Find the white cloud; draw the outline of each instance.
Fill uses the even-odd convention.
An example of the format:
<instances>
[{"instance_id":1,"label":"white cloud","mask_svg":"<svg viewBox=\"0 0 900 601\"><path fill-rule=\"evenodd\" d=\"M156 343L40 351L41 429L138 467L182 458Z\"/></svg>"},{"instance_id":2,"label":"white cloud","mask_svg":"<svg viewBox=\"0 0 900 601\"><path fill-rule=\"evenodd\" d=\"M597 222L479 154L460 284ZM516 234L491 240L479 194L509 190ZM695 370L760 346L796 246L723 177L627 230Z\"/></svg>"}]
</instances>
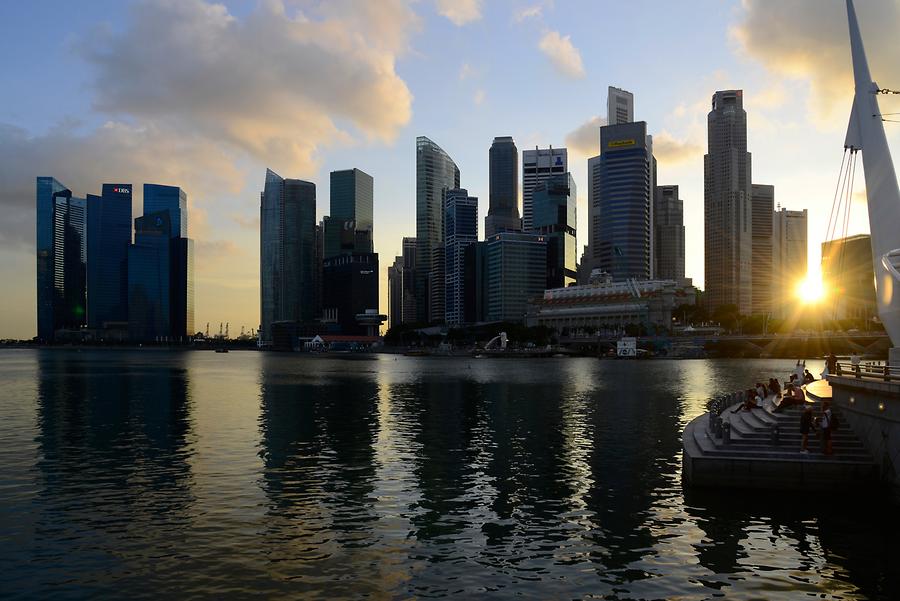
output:
<instances>
[{"instance_id":1,"label":"white cloud","mask_svg":"<svg viewBox=\"0 0 900 601\"><path fill-rule=\"evenodd\" d=\"M653 152L660 164L666 165L670 165L700 158L705 153L702 144L689 140L678 139L668 132L664 130L659 133L653 135Z\"/></svg>"},{"instance_id":2,"label":"white cloud","mask_svg":"<svg viewBox=\"0 0 900 601\"><path fill-rule=\"evenodd\" d=\"M482 19L481 8L481 0L435 0L438 13L445 17L456 25L461 26L473 21Z\"/></svg>"},{"instance_id":3,"label":"white cloud","mask_svg":"<svg viewBox=\"0 0 900 601\"><path fill-rule=\"evenodd\" d=\"M540 5L535 5L533 6L527 6L519 9L514 12L514 20L517 22L521 22L527 19L536 18L541 18L543 11L543 7Z\"/></svg>"},{"instance_id":4,"label":"white cloud","mask_svg":"<svg viewBox=\"0 0 900 601\"><path fill-rule=\"evenodd\" d=\"M583 157L591 157L599 154L599 128L606 124L606 119L599 116L593 116L587 121L566 135L565 142L568 149Z\"/></svg>"},{"instance_id":5,"label":"white cloud","mask_svg":"<svg viewBox=\"0 0 900 601\"><path fill-rule=\"evenodd\" d=\"M476 75L476 70L468 63L464 63L460 69L459 76L459 80L463 81L467 79Z\"/></svg>"},{"instance_id":6,"label":"white cloud","mask_svg":"<svg viewBox=\"0 0 900 601\"><path fill-rule=\"evenodd\" d=\"M571 42L570 36L562 36L556 31L550 30L543 35L539 43L540 50L549 57L552 63L566 76L577 79L584 78L585 72L580 53Z\"/></svg>"}]
</instances>

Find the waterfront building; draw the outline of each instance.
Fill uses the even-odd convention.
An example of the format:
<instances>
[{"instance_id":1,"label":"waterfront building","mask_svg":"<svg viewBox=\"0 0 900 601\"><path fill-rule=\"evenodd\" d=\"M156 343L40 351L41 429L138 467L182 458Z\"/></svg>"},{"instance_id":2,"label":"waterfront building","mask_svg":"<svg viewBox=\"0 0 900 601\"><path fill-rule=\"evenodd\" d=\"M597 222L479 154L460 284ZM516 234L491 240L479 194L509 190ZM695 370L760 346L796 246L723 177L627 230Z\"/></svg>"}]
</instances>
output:
<instances>
[{"instance_id":1,"label":"waterfront building","mask_svg":"<svg viewBox=\"0 0 900 601\"><path fill-rule=\"evenodd\" d=\"M607 125L617 125L626 123L630 123L634 121L634 98L631 92L616 87L608 86L607 109Z\"/></svg>"},{"instance_id":2,"label":"waterfront building","mask_svg":"<svg viewBox=\"0 0 900 601\"><path fill-rule=\"evenodd\" d=\"M593 267L601 270L618 280L635 278L641 280L651 279L653 272L653 215L652 196L655 190L655 160L652 154L652 140L647 134L647 124L643 121L600 127L601 154L589 160L590 204L592 211L589 243L592 255Z\"/></svg>"},{"instance_id":3,"label":"waterfront building","mask_svg":"<svg viewBox=\"0 0 900 601\"><path fill-rule=\"evenodd\" d=\"M36 255L37 313L38 339L43 342L55 341L57 331L79 329L85 325L86 313L86 200L72 197L71 191L53 177L36 177Z\"/></svg>"},{"instance_id":4,"label":"waterfront building","mask_svg":"<svg viewBox=\"0 0 900 601\"><path fill-rule=\"evenodd\" d=\"M773 249L773 235L774 185L751 184L751 216L752 230L751 245L752 275L751 310L752 314L761 314L766 315L772 313Z\"/></svg>"},{"instance_id":5,"label":"waterfront building","mask_svg":"<svg viewBox=\"0 0 900 601\"><path fill-rule=\"evenodd\" d=\"M808 269L808 219L807 210L793 211L780 207L772 213L772 304L774 317L785 318L796 304L796 290L801 280L806 276Z\"/></svg>"},{"instance_id":6,"label":"waterfront building","mask_svg":"<svg viewBox=\"0 0 900 601\"><path fill-rule=\"evenodd\" d=\"M339 335L366 335L368 323L361 323L357 316L373 312L377 316L379 299L378 292L379 269L377 253L339 254L323 260L323 305L322 314L324 323L336 324Z\"/></svg>"},{"instance_id":7,"label":"waterfront building","mask_svg":"<svg viewBox=\"0 0 900 601\"><path fill-rule=\"evenodd\" d=\"M712 109L708 115L708 152L704 157L704 242L705 264L705 298L710 309L727 304L736 305L740 313L749 314L752 309L752 222L748 204L751 200L751 156L747 149L747 129L742 90L716 91L712 98Z\"/></svg>"},{"instance_id":8,"label":"waterfront building","mask_svg":"<svg viewBox=\"0 0 900 601\"><path fill-rule=\"evenodd\" d=\"M458 325L464 322L465 314L465 251L468 246L478 241L478 197L470 197L465 189L448 190L446 195L444 223L445 255L445 324Z\"/></svg>"},{"instance_id":9,"label":"waterfront building","mask_svg":"<svg viewBox=\"0 0 900 601\"><path fill-rule=\"evenodd\" d=\"M263 346L271 345L272 337L271 325L275 322L284 321L308 323L317 317L315 302L316 234L315 229L316 200L314 183L296 179L285 179L267 168L265 187L260 196L261 207L260 274L261 314L260 339Z\"/></svg>"},{"instance_id":10,"label":"waterfront building","mask_svg":"<svg viewBox=\"0 0 900 601\"><path fill-rule=\"evenodd\" d=\"M143 184L143 214L148 215L162 211L166 211L170 215L172 228L171 237L188 238L188 226L187 197L185 191L179 187L155 184Z\"/></svg>"},{"instance_id":11,"label":"waterfront building","mask_svg":"<svg viewBox=\"0 0 900 601\"><path fill-rule=\"evenodd\" d=\"M366 253L373 253L373 214L374 182L373 177L356 168L330 172L330 215L324 219L324 233L325 237L323 258L329 258L339 254Z\"/></svg>"},{"instance_id":12,"label":"waterfront building","mask_svg":"<svg viewBox=\"0 0 900 601\"><path fill-rule=\"evenodd\" d=\"M574 283L577 273L576 227L577 228L576 212L577 192L574 180L570 173L554 175L536 185L533 194L533 232L541 234L545 239L547 247L546 279L545 288L553 288L564 287Z\"/></svg>"},{"instance_id":13,"label":"waterfront building","mask_svg":"<svg viewBox=\"0 0 900 601\"><path fill-rule=\"evenodd\" d=\"M535 148L534 150L524 150L522 156L522 183L523 213L522 230L529 233L532 229L533 202L532 198L534 189L539 182L544 181L552 175L568 173L567 154L567 149L550 147L546 149Z\"/></svg>"},{"instance_id":14,"label":"waterfront building","mask_svg":"<svg viewBox=\"0 0 900 601\"><path fill-rule=\"evenodd\" d=\"M529 300L545 291L547 246L545 237L535 234L512 232L500 232L485 241L485 272L487 296L485 303L487 321L510 321L521 322L524 318Z\"/></svg>"},{"instance_id":15,"label":"waterfront building","mask_svg":"<svg viewBox=\"0 0 900 601\"><path fill-rule=\"evenodd\" d=\"M685 278L685 229L683 219L683 202L679 195L679 187L675 185L656 186L656 192L654 196L654 225L655 278L661 280L670 280L679 282Z\"/></svg>"},{"instance_id":16,"label":"waterfront building","mask_svg":"<svg viewBox=\"0 0 900 601\"><path fill-rule=\"evenodd\" d=\"M526 326L548 326L560 334L565 330L571 333L605 331L613 335L620 335L627 326L642 326L647 330L670 330L673 322L673 311L676 306L696 303L696 290L689 284L666 280L628 280L621 282L610 281L547 290L529 304Z\"/></svg>"},{"instance_id":17,"label":"waterfront building","mask_svg":"<svg viewBox=\"0 0 900 601\"><path fill-rule=\"evenodd\" d=\"M403 323L402 317L403 301L403 257L399 255L395 257L393 264L388 267L388 301L389 309L388 314L390 327L392 328Z\"/></svg>"},{"instance_id":18,"label":"waterfront building","mask_svg":"<svg viewBox=\"0 0 900 601\"><path fill-rule=\"evenodd\" d=\"M103 184L101 196L87 195L87 327L94 330L126 329L128 321L128 248L132 241L132 186L128 184Z\"/></svg>"},{"instance_id":19,"label":"waterfront building","mask_svg":"<svg viewBox=\"0 0 900 601\"><path fill-rule=\"evenodd\" d=\"M875 280L872 258L871 235L864 234L823 242L821 248L821 264L822 276L828 296L828 306L831 318L861 320L867 324L877 314Z\"/></svg>"},{"instance_id":20,"label":"waterfront building","mask_svg":"<svg viewBox=\"0 0 900 601\"><path fill-rule=\"evenodd\" d=\"M447 190L459 188L460 172L454 161L442 148L425 136L419 136L416 141L416 232L417 244L415 277L417 321L423 322L444 320L444 229L443 225L445 196Z\"/></svg>"},{"instance_id":21,"label":"waterfront building","mask_svg":"<svg viewBox=\"0 0 900 601\"><path fill-rule=\"evenodd\" d=\"M495 137L489 151L489 207L488 214L485 219L485 238L501 231L521 231L522 225L518 208L518 151L512 137Z\"/></svg>"},{"instance_id":22,"label":"waterfront building","mask_svg":"<svg viewBox=\"0 0 900 601\"><path fill-rule=\"evenodd\" d=\"M479 241L467 246L464 255L464 315L463 322L472 324L486 321L488 313L487 302L489 295L489 284L487 276L487 242Z\"/></svg>"}]
</instances>

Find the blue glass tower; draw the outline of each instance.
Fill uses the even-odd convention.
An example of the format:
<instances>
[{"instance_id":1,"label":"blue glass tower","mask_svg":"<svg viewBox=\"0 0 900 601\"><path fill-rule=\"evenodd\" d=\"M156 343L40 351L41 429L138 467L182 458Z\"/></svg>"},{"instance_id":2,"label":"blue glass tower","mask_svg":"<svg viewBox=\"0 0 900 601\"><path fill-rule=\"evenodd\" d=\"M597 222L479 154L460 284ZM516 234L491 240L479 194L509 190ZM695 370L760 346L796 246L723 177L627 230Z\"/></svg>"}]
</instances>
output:
<instances>
[{"instance_id":1,"label":"blue glass tower","mask_svg":"<svg viewBox=\"0 0 900 601\"><path fill-rule=\"evenodd\" d=\"M575 281L577 267L576 232L576 211L577 193L575 183L570 173L552 175L547 179L538 183L534 188L532 204L533 209L532 222L532 231L543 235L547 244L546 288L566 287Z\"/></svg>"},{"instance_id":2,"label":"blue glass tower","mask_svg":"<svg viewBox=\"0 0 900 601\"><path fill-rule=\"evenodd\" d=\"M453 189L446 192L444 223L445 257L445 322L452 325L461 324L465 319L465 251L468 246L478 241L477 209L478 201L477 197L469 197L466 189Z\"/></svg>"},{"instance_id":3,"label":"blue glass tower","mask_svg":"<svg viewBox=\"0 0 900 601\"><path fill-rule=\"evenodd\" d=\"M128 250L129 331L130 339L138 341L152 341L171 337L170 318L170 286L171 232L172 228L169 212L161 211L135 219L135 242Z\"/></svg>"},{"instance_id":4,"label":"blue glass tower","mask_svg":"<svg viewBox=\"0 0 900 601\"><path fill-rule=\"evenodd\" d=\"M87 293L88 297L87 314L88 328L103 328L116 323L128 322L128 248L131 243L132 211L132 186L128 184L103 184L102 196L88 195Z\"/></svg>"},{"instance_id":5,"label":"blue glass tower","mask_svg":"<svg viewBox=\"0 0 900 601\"><path fill-rule=\"evenodd\" d=\"M53 248L54 234L54 214L55 198L60 197L71 196L71 192L62 184L53 177L38 177L36 181L36 243L37 317L38 339L44 342L52 342L55 333L54 258Z\"/></svg>"},{"instance_id":6,"label":"blue glass tower","mask_svg":"<svg viewBox=\"0 0 900 601\"><path fill-rule=\"evenodd\" d=\"M170 216L172 227L171 237L178 237L187 238L188 232L187 198L185 192L179 187L155 184L144 184L143 214L147 215L161 211L167 211Z\"/></svg>"}]
</instances>

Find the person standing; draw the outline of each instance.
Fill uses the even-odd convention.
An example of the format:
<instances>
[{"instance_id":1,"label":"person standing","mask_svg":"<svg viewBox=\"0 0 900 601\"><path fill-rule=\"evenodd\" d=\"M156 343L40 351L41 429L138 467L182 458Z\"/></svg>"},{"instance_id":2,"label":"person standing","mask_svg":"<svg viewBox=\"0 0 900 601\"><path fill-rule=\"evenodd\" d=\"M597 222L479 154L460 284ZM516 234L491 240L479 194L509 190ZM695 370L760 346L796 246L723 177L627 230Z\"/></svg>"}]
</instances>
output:
<instances>
[{"instance_id":1,"label":"person standing","mask_svg":"<svg viewBox=\"0 0 900 601\"><path fill-rule=\"evenodd\" d=\"M807 404L801 414L800 425L801 437L801 454L808 454L808 437L813 424L812 405Z\"/></svg>"},{"instance_id":2,"label":"person standing","mask_svg":"<svg viewBox=\"0 0 900 601\"><path fill-rule=\"evenodd\" d=\"M824 448L824 453L827 457L833 454L832 440L833 420L832 410L828 401L824 401L823 404L823 410L819 422L820 427L822 431L823 444Z\"/></svg>"}]
</instances>

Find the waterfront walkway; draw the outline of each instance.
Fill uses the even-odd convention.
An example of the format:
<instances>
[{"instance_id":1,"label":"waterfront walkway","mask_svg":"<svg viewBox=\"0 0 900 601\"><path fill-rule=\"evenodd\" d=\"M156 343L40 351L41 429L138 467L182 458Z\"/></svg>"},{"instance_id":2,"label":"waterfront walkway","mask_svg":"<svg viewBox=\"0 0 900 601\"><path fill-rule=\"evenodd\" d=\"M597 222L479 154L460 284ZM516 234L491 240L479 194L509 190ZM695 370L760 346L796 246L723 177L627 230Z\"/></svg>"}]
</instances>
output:
<instances>
[{"instance_id":1,"label":"waterfront walkway","mask_svg":"<svg viewBox=\"0 0 900 601\"><path fill-rule=\"evenodd\" d=\"M769 396L761 407L748 411L731 412L741 406L740 402L727 403L719 415L712 411L693 420L684 430L683 478L686 484L705 487L774 489L779 490L838 490L847 487L873 486L877 483L879 471L876 463L835 407L831 408L841 423L839 430L832 433L834 455L824 456L822 439L815 427L810 433L808 454L801 453L800 417L804 406L794 405L774 413L775 396ZM824 381L817 381L805 387L808 404L812 404L814 417L821 416L822 402L831 398L830 385Z\"/></svg>"}]
</instances>

